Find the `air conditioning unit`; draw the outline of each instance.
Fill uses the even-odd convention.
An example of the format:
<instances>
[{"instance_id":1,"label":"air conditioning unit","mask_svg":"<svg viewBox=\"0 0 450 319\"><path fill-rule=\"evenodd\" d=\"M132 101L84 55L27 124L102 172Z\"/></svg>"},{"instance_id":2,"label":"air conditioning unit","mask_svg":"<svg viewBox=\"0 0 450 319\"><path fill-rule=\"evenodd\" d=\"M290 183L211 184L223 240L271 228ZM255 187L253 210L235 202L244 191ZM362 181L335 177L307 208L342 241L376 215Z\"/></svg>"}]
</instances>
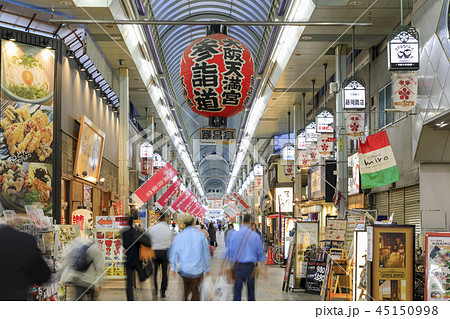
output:
<instances>
[{"instance_id":1,"label":"air conditioning unit","mask_svg":"<svg viewBox=\"0 0 450 319\"><path fill-rule=\"evenodd\" d=\"M337 93L339 89L338 87L338 83L336 82L331 82L330 85L330 90L329 88L330 94L332 94L333 95Z\"/></svg>"}]
</instances>

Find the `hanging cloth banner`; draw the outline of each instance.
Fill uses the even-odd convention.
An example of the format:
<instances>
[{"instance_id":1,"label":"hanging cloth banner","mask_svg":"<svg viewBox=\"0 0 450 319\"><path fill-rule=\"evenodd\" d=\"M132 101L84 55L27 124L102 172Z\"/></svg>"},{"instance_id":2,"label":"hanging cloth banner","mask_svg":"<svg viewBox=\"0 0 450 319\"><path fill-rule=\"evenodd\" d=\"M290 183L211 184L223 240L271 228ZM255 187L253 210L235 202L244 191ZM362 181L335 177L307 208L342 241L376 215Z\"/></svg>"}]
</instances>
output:
<instances>
[{"instance_id":1,"label":"hanging cloth banner","mask_svg":"<svg viewBox=\"0 0 450 319\"><path fill-rule=\"evenodd\" d=\"M318 148L316 143L312 143L308 146L307 153L307 159L308 163L310 166L317 165L319 162L319 158L320 156Z\"/></svg>"},{"instance_id":2,"label":"hanging cloth banner","mask_svg":"<svg viewBox=\"0 0 450 319\"><path fill-rule=\"evenodd\" d=\"M239 196L240 195L235 192L233 194L233 195L244 208L245 209L249 209L250 206Z\"/></svg>"},{"instance_id":3,"label":"hanging cloth banner","mask_svg":"<svg viewBox=\"0 0 450 319\"><path fill-rule=\"evenodd\" d=\"M368 136L365 143L359 142L359 160L362 188L366 189L383 186L398 181L400 178L400 174L395 159L386 131L381 131L381 132Z\"/></svg>"},{"instance_id":4,"label":"hanging cloth banner","mask_svg":"<svg viewBox=\"0 0 450 319\"><path fill-rule=\"evenodd\" d=\"M191 207L189 210L189 212L191 215L196 216L200 210L200 209L202 206L200 202L198 201L196 201Z\"/></svg>"},{"instance_id":5,"label":"hanging cloth banner","mask_svg":"<svg viewBox=\"0 0 450 319\"><path fill-rule=\"evenodd\" d=\"M186 189L170 206L168 209L173 213L174 213L179 210L182 204L186 202L189 198L191 194L191 191L188 189Z\"/></svg>"},{"instance_id":6,"label":"hanging cloth banner","mask_svg":"<svg viewBox=\"0 0 450 319\"><path fill-rule=\"evenodd\" d=\"M230 218L232 218L236 216L236 212L235 212L227 205L225 206L223 207L225 208L223 208L226 215Z\"/></svg>"},{"instance_id":7,"label":"hanging cloth banner","mask_svg":"<svg viewBox=\"0 0 450 319\"><path fill-rule=\"evenodd\" d=\"M417 99L418 81L418 72L402 72L396 73L395 71L392 75L392 93L393 104L394 108L400 110L404 111L408 111L412 109L416 106Z\"/></svg>"},{"instance_id":8,"label":"hanging cloth banner","mask_svg":"<svg viewBox=\"0 0 450 319\"><path fill-rule=\"evenodd\" d=\"M177 192L181 184L181 180L177 178L176 180L167 190L158 200L155 204L155 207L159 209L160 210L166 205L167 205L170 200Z\"/></svg>"},{"instance_id":9,"label":"hanging cloth banner","mask_svg":"<svg viewBox=\"0 0 450 319\"><path fill-rule=\"evenodd\" d=\"M298 151L298 164L299 168L306 167L310 166L309 165L308 162L307 151Z\"/></svg>"},{"instance_id":10,"label":"hanging cloth banner","mask_svg":"<svg viewBox=\"0 0 450 319\"><path fill-rule=\"evenodd\" d=\"M255 189L259 189L263 188L263 176L257 175L256 174L254 181Z\"/></svg>"},{"instance_id":11,"label":"hanging cloth banner","mask_svg":"<svg viewBox=\"0 0 450 319\"><path fill-rule=\"evenodd\" d=\"M234 215L238 215L239 214L239 210L236 206L234 202L229 202L228 205L231 210L236 214Z\"/></svg>"},{"instance_id":12,"label":"hanging cloth banner","mask_svg":"<svg viewBox=\"0 0 450 319\"><path fill-rule=\"evenodd\" d=\"M190 192L189 196L185 201L180 204L179 210L185 213L187 213L189 208L193 205L196 200L196 196L190 191L188 192Z\"/></svg>"},{"instance_id":13,"label":"hanging cloth banner","mask_svg":"<svg viewBox=\"0 0 450 319\"><path fill-rule=\"evenodd\" d=\"M353 140L357 140L361 137L362 137L364 132L365 114L361 112L362 113L350 113L345 116L345 125L347 137Z\"/></svg>"},{"instance_id":14,"label":"hanging cloth banner","mask_svg":"<svg viewBox=\"0 0 450 319\"><path fill-rule=\"evenodd\" d=\"M319 134L317 140L317 145L320 156L325 157L327 157L331 156L333 150L333 146L335 139L332 134Z\"/></svg>"},{"instance_id":15,"label":"hanging cloth banner","mask_svg":"<svg viewBox=\"0 0 450 319\"><path fill-rule=\"evenodd\" d=\"M178 172L174 169L170 163L168 163L164 166L149 179L131 195L131 198L140 208L165 185L176 176L178 175Z\"/></svg>"}]
</instances>

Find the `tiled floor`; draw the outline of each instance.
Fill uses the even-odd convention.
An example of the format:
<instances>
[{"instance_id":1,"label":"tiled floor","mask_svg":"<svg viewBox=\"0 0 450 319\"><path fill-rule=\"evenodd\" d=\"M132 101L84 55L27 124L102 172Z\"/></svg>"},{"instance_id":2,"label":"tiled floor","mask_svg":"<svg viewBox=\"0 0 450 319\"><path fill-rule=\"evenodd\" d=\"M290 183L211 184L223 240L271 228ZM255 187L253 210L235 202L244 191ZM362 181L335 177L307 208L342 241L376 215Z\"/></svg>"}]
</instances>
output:
<instances>
[{"instance_id":1,"label":"tiled floor","mask_svg":"<svg viewBox=\"0 0 450 319\"><path fill-rule=\"evenodd\" d=\"M256 284L256 300L263 301L313 301L320 300L320 296L305 293L301 291L289 292L282 291L282 287L284 272L284 268L274 265L267 265L268 276L267 280L258 277ZM162 300L159 296L154 299L152 295L152 289L153 285L150 279L141 284L135 289L135 300L144 300L148 301L152 300L165 301L179 301L183 300L183 284L179 275L173 276L169 275L169 287L166 293L167 297ZM104 301L126 301L125 288L125 280L106 280L103 286L100 290L97 300ZM221 260L218 256L224 248L223 233L217 233L218 242L218 246L211 260L211 267L213 280L217 279ZM246 287L243 290L243 300L247 299L246 291ZM71 292L69 291L69 300L71 300Z\"/></svg>"}]
</instances>

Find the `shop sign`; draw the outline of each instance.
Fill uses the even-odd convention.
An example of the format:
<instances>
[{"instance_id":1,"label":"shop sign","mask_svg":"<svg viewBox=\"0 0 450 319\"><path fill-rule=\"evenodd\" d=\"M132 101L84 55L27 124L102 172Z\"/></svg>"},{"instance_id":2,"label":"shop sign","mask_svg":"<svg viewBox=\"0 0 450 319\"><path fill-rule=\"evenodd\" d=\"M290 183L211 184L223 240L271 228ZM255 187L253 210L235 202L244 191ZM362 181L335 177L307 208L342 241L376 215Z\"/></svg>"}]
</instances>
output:
<instances>
[{"instance_id":1,"label":"shop sign","mask_svg":"<svg viewBox=\"0 0 450 319\"><path fill-rule=\"evenodd\" d=\"M333 133L334 131L332 124L334 123L334 116L327 110L323 110L316 118L316 132L319 133Z\"/></svg>"},{"instance_id":2,"label":"shop sign","mask_svg":"<svg viewBox=\"0 0 450 319\"><path fill-rule=\"evenodd\" d=\"M200 212L201 204L199 201L196 201L191 207L189 210L189 213L193 216L198 216L196 215Z\"/></svg>"},{"instance_id":3,"label":"shop sign","mask_svg":"<svg viewBox=\"0 0 450 319\"><path fill-rule=\"evenodd\" d=\"M419 35L414 27L408 27L402 26L391 30L388 36L388 44L387 48L388 54L388 67L389 71L412 70L418 70L420 58L419 49Z\"/></svg>"},{"instance_id":4,"label":"shop sign","mask_svg":"<svg viewBox=\"0 0 450 319\"><path fill-rule=\"evenodd\" d=\"M72 212L72 225L78 225L80 232L83 237L93 237L93 230L94 226L93 219L93 215L92 211L85 209L78 209Z\"/></svg>"},{"instance_id":5,"label":"shop sign","mask_svg":"<svg viewBox=\"0 0 450 319\"><path fill-rule=\"evenodd\" d=\"M415 108L417 100L418 80L418 72L407 72L395 73L395 71L392 75L392 94L393 104L394 108L400 110L404 111L408 111Z\"/></svg>"},{"instance_id":6,"label":"shop sign","mask_svg":"<svg viewBox=\"0 0 450 319\"><path fill-rule=\"evenodd\" d=\"M307 159L309 166L317 165L319 162L320 154L316 143L310 143L312 144L308 145L307 154Z\"/></svg>"},{"instance_id":7,"label":"shop sign","mask_svg":"<svg viewBox=\"0 0 450 319\"><path fill-rule=\"evenodd\" d=\"M450 253L450 233L426 233L425 260L426 267L425 272L425 301L450 301L450 263L449 259Z\"/></svg>"},{"instance_id":8,"label":"shop sign","mask_svg":"<svg viewBox=\"0 0 450 319\"><path fill-rule=\"evenodd\" d=\"M305 135L306 143L315 142L317 141L316 122L311 122L307 127L306 125L305 131L306 137Z\"/></svg>"},{"instance_id":9,"label":"shop sign","mask_svg":"<svg viewBox=\"0 0 450 319\"><path fill-rule=\"evenodd\" d=\"M307 270L307 262L306 260L308 252L314 247L316 246L319 241L319 222L311 222L299 221L296 222L297 226L296 243L296 254L295 277L297 279L306 278Z\"/></svg>"},{"instance_id":10,"label":"shop sign","mask_svg":"<svg viewBox=\"0 0 450 319\"><path fill-rule=\"evenodd\" d=\"M245 209L249 209L250 206L245 201L240 195L235 192L234 191L233 195L238 201Z\"/></svg>"},{"instance_id":11,"label":"shop sign","mask_svg":"<svg viewBox=\"0 0 450 319\"><path fill-rule=\"evenodd\" d=\"M96 216L96 222L95 226L97 229L100 228L114 228L115 223L114 222L114 216Z\"/></svg>"},{"instance_id":12,"label":"shop sign","mask_svg":"<svg viewBox=\"0 0 450 319\"><path fill-rule=\"evenodd\" d=\"M253 171L255 176L262 176L264 173L264 169L262 165L259 164L255 165L255 166Z\"/></svg>"},{"instance_id":13,"label":"shop sign","mask_svg":"<svg viewBox=\"0 0 450 319\"><path fill-rule=\"evenodd\" d=\"M241 112L247 105L252 95L255 78L254 71L254 62L251 51L240 41L224 34L215 33L196 40L185 49L181 58L180 77L183 95L192 111L202 116L207 117L217 116L222 117L231 117Z\"/></svg>"},{"instance_id":14,"label":"shop sign","mask_svg":"<svg viewBox=\"0 0 450 319\"><path fill-rule=\"evenodd\" d=\"M357 140L364 135L364 130L365 114L361 112L362 113L349 113L345 115L345 119L346 131L347 137L353 140Z\"/></svg>"},{"instance_id":15,"label":"shop sign","mask_svg":"<svg viewBox=\"0 0 450 319\"><path fill-rule=\"evenodd\" d=\"M293 188L291 187L279 187L275 189L276 212L280 213L292 213L293 211Z\"/></svg>"},{"instance_id":16,"label":"shop sign","mask_svg":"<svg viewBox=\"0 0 450 319\"><path fill-rule=\"evenodd\" d=\"M104 275L108 278L126 278L126 273L125 268L126 258L124 252L122 236L122 229L97 229L95 234L97 242L101 249L105 264L105 271Z\"/></svg>"},{"instance_id":17,"label":"shop sign","mask_svg":"<svg viewBox=\"0 0 450 319\"><path fill-rule=\"evenodd\" d=\"M208 200L208 205L210 209L222 209L223 205L223 200L221 199L217 199L219 200Z\"/></svg>"},{"instance_id":18,"label":"shop sign","mask_svg":"<svg viewBox=\"0 0 450 319\"><path fill-rule=\"evenodd\" d=\"M151 144L147 141L145 141L145 142L141 144L140 149L140 157L143 158L152 158L153 156L153 148L152 144Z\"/></svg>"},{"instance_id":19,"label":"shop sign","mask_svg":"<svg viewBox=\"0 0 450 319\"><path fill-rule=\"evenodd\" d=\"M325 196L325 181L323 167L321 166L316 166L310 169L310 181L309 179L310 185L310 190L311 198L314 199L324 198Z\"/></svg>"},{"instance_id":20,"label":"shop sign","mask_svg":"<svg viewBox=\"0 0 450 319\"><path fill-rule=\"evenodd\" d=\"M190 195L192 194L190 190L188 189L186 189L170 206L169 208L168 208L170 212L174 213L179 210L182 204L186 203L189 199Z\"/></svg>"},{"instance_id":21,"label":"shop sign","mask_svg":"<svg viewBox=\"0 0 450 319\"><path fill-rule=\"evenodd\" d=\"M334 139L332 134L319 134L318 137L317 142L317 146L320 156L324 157L328 157L332 155L333 149L334 141L335 143L336 139L335 137Z\"/></svg>"},{"instance_id":22,"label":"shop sign","mask_svg":"<svg viewBox=\"0 0 450 319\"><path fill-rule=\"evenodd\" d=\"M348 169L352 171L352 177L348 179L348 189L349 195L354 195L359 194L361 189L360 185L359 166L359 157L358 153L357 153L348 157Z\"/></svg>"},{"instance_id":23,"label":"shop sign","mask_svg":"<svg viewBox=\"0 0 450 319\"><path fill-rule=\"evenodd\" d=\"M236 130L227 128L228 129L214 128L200 128L200 144L223 144L227 145L235 143L236 139Z\"/></svg>"},{"instance_id":24,"label":"shop sign","mask_svg":"<svg viewBox=\"0 0 450 319\"><path fill-rule=\"evenodd\" d=\"M140 207L142 206L164 186L171 180L179 173L174 169L170 163L168 163L160 169L137 190L131 195L131 199Z\"/></svg>"},{"instance_id":25,"label":"shop sign","mask_svg":"<svg viewBox=\"0 0 450 319\"><path fill-rule=\"evenodd\" d=\"M263 176L261 176L257 175L256 177L255 175L254 185L255 183L255 189L262 189L263 187Z\"/></svg>"},{"instance_id":26,"label":"shop sign","mask_svg":"<svg viewBox=\"0 0 450 319\"><path fill-rule=\"evenodd\" d=\"M183 212L185 213L194 203L196 201L196 197L191 191L188 197L185 201L182 201L179 208L178 209Z\"/></svg>"},{"instance_id":27,"label":"shop sign","mask_svg":"<svg viewBox=\"0 0 450 319\"><path fill-rule=\"evenodd\" d=\"M167 205L171 198L176 194L182 183L180 179L176 178L175 177L176 180L163 195L159 198L155 204L155 207L159 209L160 210L166 205Z\"/></svg>"},{"instance_id":28,"label":"shop sign","mask_svg":"<svg viewBox=\"0 0 450 319\"><path fill-rule=\"evenodd\" d=\"M124 228L129 226L128 223L129 216L123 215L119 216L114 216L114 228Z\"/></svg>"},{"instance_id":29,"label":"shop sign","mask_svg":"<svg viewBox=\"0 0 450 319\"><path fill-rule=\"evenodd\" d=\"M293 144L289 143L285 144L282 150L282 159L285 161L294 161L295 159L295 147Z\"/></svg>"},{"instance_id":30,"label":"shop sign","mask_svg":"<svg viewBox=\"0 0 450 319\"><path fill-rule=\"evenodd\" d=\"M343 85L344 89L344 109L365 109L366 95L366 90L364 84L362 80L355 77L350 77L344 81Z\"/></svg>"},{"instance_id":31,"label":"shop sign","mask_svg":"<svg viewBox=\"0 0 450 319\"><path fill-rule=\"evenodd\" d=\"M303 129L297 137L297 148L300 150L306 150L306 131L304 130Z\"/></svg>"},{"instance_id":32,"label":"shop sign","mask_svg":"<svg viewBox=\"0 0 450 319\"><path fill-rule=\"evenodd\" d=\"M283 161L284 170L284 174L287 176L291 176L294 175L295 168L294 161L294 160Z\"/></svg>"},{"instance_id":33,"label":"shop sign","mask_svg":"<svg viewBox=\"0 0 450 319\"><path fill-rule=\"evenodd\" d=\"M309 166L307 153L308 152L303 150L298 152L298 165L301 169L303 167L307 167Z\"/></svg>"}]
</instances>

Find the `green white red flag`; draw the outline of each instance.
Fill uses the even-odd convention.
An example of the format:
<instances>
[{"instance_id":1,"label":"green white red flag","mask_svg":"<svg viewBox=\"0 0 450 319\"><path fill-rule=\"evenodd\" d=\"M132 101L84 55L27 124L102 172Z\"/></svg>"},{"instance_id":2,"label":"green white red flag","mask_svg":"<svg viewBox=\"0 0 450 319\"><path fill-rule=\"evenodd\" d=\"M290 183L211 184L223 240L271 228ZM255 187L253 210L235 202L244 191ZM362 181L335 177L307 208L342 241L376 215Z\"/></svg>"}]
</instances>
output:
<instances>
[{"instance_id":1,"label":"green white red flag","mask_svg":"<svg viewBox=\"0 0 450 319\"><path fill-rule=\"evenodd\" d=\"M386 131L383 131L378 133L368 136L365 143L359 140L359 161L362 186L365 189L379 187L398 181L400 177L399 171L395 159Z\"/></svg>"}]
</instances>

